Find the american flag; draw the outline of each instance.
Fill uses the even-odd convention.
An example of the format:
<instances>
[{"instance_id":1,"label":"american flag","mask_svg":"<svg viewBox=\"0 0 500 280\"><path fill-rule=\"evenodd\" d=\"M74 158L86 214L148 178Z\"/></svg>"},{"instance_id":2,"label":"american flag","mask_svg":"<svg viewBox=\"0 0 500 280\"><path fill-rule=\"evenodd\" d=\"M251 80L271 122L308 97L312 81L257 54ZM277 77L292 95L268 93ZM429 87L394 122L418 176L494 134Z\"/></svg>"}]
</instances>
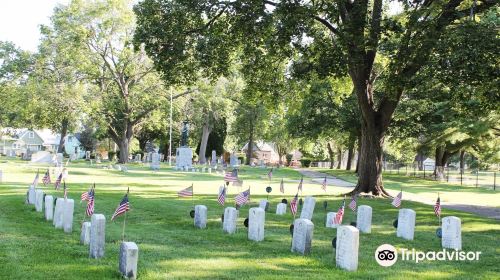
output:
<instances>
[{"instance_id":1,"label":"american flag","mask_svg":"<svg viewBox=\"0 0 500 280\"><path fill-rule=\"evenodd\" d=\"M193 195L193 185L191 185L191 186L178 192L178 197L192 197Z\"/></svg>"},{"instance_id":2,"label":"american flag","mask_svg":"<svg viewBox=\"0 0 500 280\"><path fill-rule=\"evenodd\" d=\"M334 224L341 224L343 219L345 204L345 199L344 199L343 203L336 214L334 218Z\"/></svg>"},{"instance_id":3,"label":"american flag","mask_svg":"<svg viewBox=\"0 0 500 280\"><path fill-rule=\"evenodd\" d=\"M37 187L39 179L39 174L37 170L37 173L32 184L34 187L35 188Z\"/></svg>"},{"instance_id":4,"label":"american flag","mask_svg":"<svg viewBox=\"0 0 500 280\"><path fill-rule=\"evenodd\" d=\"M91 217L94 212L94 196L95 194L94 189L92 189L87 192L88 196L88 201L86 211L86 215Z\"/></svg>"},{"instance_id":5,"label":"american flag","mask_svg":"<svg viewBox=\"0 0 500 280\"><path fill-rule=\"evenodd\" d=\"M51 183L50 174L48 168L43 178L42 179L43 184L46 185Z\"/></svg>"},{"instance_id":6,"label":"american flag","mask_svg":"<svg viewBox=\"0 0 500 280\"><path fill-rule=\"evenodd\" d=\"M67 199L67 188L64 180L63 184L63 188L64 192L63 197L64 195L64 199Z\"/></svg>"},{"instance_id":7,"label":"american flag","mask_svg":"<svg viewBox=\"0 0 500 280\"><path fill-rule=\"evenodd\" d=\"M224 206L225 202L226 191L226 187L222 186L221 187L219 191L218 198L218 203L223 206Z\"/></svg>"},{"instance_id":8,"label":"american flag","mask_svg":"<svg viewBox=\"0 0 500 280\"><path fill-rule=\"evenodd\" d=\"M349 207L352 211L356 212L357 206L357 197L355 194L352 198L350 204L349 202Z\"/></svg>"},{"instance_id":9,"label":"american flag","mask_svg":"<svg viewBox=\"0 0 500 280\"><path fill-rule=\"evenodd\" d=\"M325 192L326 191L327 183L327 178L326 175L322 184L322 188Z\"/></svg>"},{"instance_id":10,"label":"american flag","mask_svg":"<svg viewBox=\"0 0 500 280\"><path fill-rule=\"evenodd\" d=\"M267 174L270 181L272 180L273 172L273 168L271 168L271 170L267 173L269 174Z\"/></svg>"},{"instance_id":11,"label":"american flag","mask_svg":"<svg viewBox=\"0 0 500 280\"><path fill-rule=\"evenodd\" d=\"M89 189L89 190L83 193L82 193L81 197L81 201L83 201L88 200L92 190L92 188Z\"/></svg>"},{"instance_id":12,"label":"american flag","mask_svg":"<svg viewBox=\"0 0 500 280\"><path fill-rule=\"evenodd\" d=\"M392 202L392 204L393 206L398 208L399 206L400 208L402 197L402 191L400 191L400 193L396 196Z\"/></svg>"},{"instance_id":13,"label":"american flag","mask_svg":"<svg viewBox=\"0 0 500 280\"><path fill-rule=\"evenodd\" d=\"M437 200L434 206L434 212L438 218L441 214L441 208L440 197L438 196Z\"/></svg>"},{"instance_id":14,"label":"american flag","mask_svg":"<svg viewBox=\"0 0 500 280\"><path fill-rule=\"evenodd\" d=\"M225 173L224 180L226 182L238 182L238 174L237 169L233 169L230 173L229 171Z\"/></svg>"},{"instance_id":15,"label":"american flag","mask_svg":"<svg viewBox=\"0 0 500 280\"><path fill-rule=\"evenodd\" d=\"M284 193L284 182L282 178L280 185L280 192L283 193Z\"/></svg>"},{"instance_id":16,"label":"american flag","mask_svg":"<svg viewBox=\"0 0 500 280\"><path fill-rule=\"evenodd\" d=\"M240 193L235 197L235 201L238 206L244 205L245 204L249 201L250 197L250 187L249 189L245 191Z\"/></svg>"},{"instance_id":17,"label":"american flag","mask_svg":"<svg viewBox=\"0 0 500 280\"><path fill-rule=\"evenodd\" d=\"M296 195L290 203L290 209L293 216L295 216L297 212L298 206L297 208L298 198L298 192Z\"/></svg>"},{"instance_id":18,"label":"american flag","mask_svg":"<svg viewBox=\"0 0 500 280\"><path fill-rule=\"evenodd\" d=\"M45 172L45 175L43 175L42 181L44 185L46 185L50 184L50 173L48 169L47 168L47 172Z\"/></svg>"},{"instance_id":19,"label":"american flag","mask_svg":"<svg viewBox=\"0 0 500 280\"><path fill-rule=\"evenodd\" d=\"M129 191L127 189L127 192L121 201L111 218L111 220L113 220L118 216L129 211L129 204L128 195Z\"/></svg>"},{"instance_id":20,"label":"american flag","mask_svg":"<svg viewBox=\"0 0 500 280\"><path fill-rule=\"evenodd\" d=\"M302 176L298 186L298 191L302 192L303 181L303 177Z\"/></svg>"},{"instance_id":21,"label":"american flag","mask_svg":"<svg viewBox=\"0 0 500 280\"><path fill-rule=\"evenodd\" d=\"M57 178L55 182L55 189L58 190L59 190L61 183L63 174L61 172L60 174Z\"/></svg>"}]
</instances>

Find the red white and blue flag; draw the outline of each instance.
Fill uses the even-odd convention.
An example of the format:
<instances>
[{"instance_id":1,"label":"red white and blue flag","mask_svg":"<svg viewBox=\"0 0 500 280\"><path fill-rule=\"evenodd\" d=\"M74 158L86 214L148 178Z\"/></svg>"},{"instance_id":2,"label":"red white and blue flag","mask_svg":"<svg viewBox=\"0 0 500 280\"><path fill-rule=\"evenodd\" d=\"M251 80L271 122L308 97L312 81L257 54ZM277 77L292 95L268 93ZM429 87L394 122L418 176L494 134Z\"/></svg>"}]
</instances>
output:
<instances>
[{"instance_id":1,"label":"red white and blue flag","mask_svg":"<svg viewBox=\"0 0 500 280\"><path fill-rule=\"evenodd\" d=\"M43 178L42 179L43 184L46 185L51 183L50 174L48 168Z\"/></svg>"},{"instance_id":2,"label":"red white and blue flag","mask_svg":"<svg viewBox=\"0 0 500 280\"><path fill-rule=\"evenodd\" d=\"M63 175L63 173L60 173L60 174L57 178L55 182L55 189L58 190L60 189L58 188L60 188Z\"/></svg>"},{"instance_id":3,"label":"red white and blue flag","mask_svg":"<svg viewBox=\"0 0 500 280\"><path fill-rule=\"evenodd\" d=\"M399 208L401 205L402 195L402 191L400 191L400 193L393 199L392 204L394 207Z\"/></svg>"},{"instance_id":4,"label":"red white and blue flag","mask_svg":"<svg viewBox=\"0 0 500 280\"><path fill-rule=\"evenodd\" d=\"M343 203L336 214L334 218L334 224L341 224L343 219L345 204L345 197Z\"/></svg>"},{"instance_id":5,"label":"red white and blue flag","mask_svg":"<svg viewBox=\"0 0 500 280\"><path fill-rule=\"evenodd\" d=\"M217 198L219 204L223 206L224 206L225 202L226 192L226 187L222 186L221 187L219 191L218 198L218 200Z\"/></svg>"},{"instance_id":6,"label":"red white and blue flag","mask_svg":"<svg viewBox=\"0 0 500 280\"><path fill-rule=\"evenodd\" d=\"M128 197L129 191L127 191L127 192L121 201L111 218L111 220L113 220L118 216L125 213L130 210L129 206L129 202Z\"/></svg>"},{"instance_id":7,"label":"red white and blue flag","mask_svg":"<svg viewBox=\"0 0 500 280\"><path fill-rule=\"evenodd\" d=\"M95 195L95 191L96 190L92 189L88 191L88 196L87 200L88 200L86 211L86 215L91 217L94 212Z\"/></svg>"},{"instance_id":8,"label":"red white and blue flag","mask_svg":"<svg viewBox=\"0 0 500 280\"><path fill-rule=\"evenodd\" d=\"M238 173L237 169L233 169L230 173L229 171L225 173L224 180L226 182L238 182Z\"/></svg>"},{"instance_id":9,"label":"red white and blue flag","mask_svg":"<svg viewBox=\"0 0 500 280\"><path fill-rule=\"evenodd\" d=\"M193 183L191 186L178 192L178 197L192 197L193 195Z\"/></svg>"},{"instance_id":10,"label":"red white and blue flag","mask_svg":"<svg viewBox=\"0 0 500 280\"><path fill-rule=\"evenodd\" d=\"M249 189L245 191L240 193L235 197L235 201L238 206L244 205L244 204L248 203L248 202L250 198L250 187Z\"/></svg>"},{"instance_id":11,"label":"red white and blue flag","mask_svg":"<svg viewBox=\"0 0 500 280\"><path fill-rule=\"evenodd\" d=\"M352 198L350 204L349 202L349 207L352 211L356 212L357 206L357 197L355 194Z\"/></svg>"},{"instance_id":12,"label":"red white and blue flag","mask_svg":"<svg viewBox=\"0 0 500 280\"><path fill-rule=\"evenodd\" d=\"M92 188L91 188L87 191L82 193L81 197L81 201L84 201L89 199L90 194L92 190Z\"/></svg>"},{"instance_id":13,"label":"red white and blue flag","mask_svg":"<svg viewBox=\"0 0 500 280\"><path fill-rule=\"evenodd\" d=\"M298 200L298 192L295 197L294 197L290 203L290 209L293 216L295 216L297 212L298 208L297 206Z\"/></svg>"},{"instance_id":14,"label":"red white and blue flag","mask_svg":"<svg viewBox=\"0 0 500 280\"><path fill-rule=\"evenodd\" d=\"M439 195L434 206L434 212L438 218L441 214L441 207L440 198Z\"/></svg>"}]
</instances>

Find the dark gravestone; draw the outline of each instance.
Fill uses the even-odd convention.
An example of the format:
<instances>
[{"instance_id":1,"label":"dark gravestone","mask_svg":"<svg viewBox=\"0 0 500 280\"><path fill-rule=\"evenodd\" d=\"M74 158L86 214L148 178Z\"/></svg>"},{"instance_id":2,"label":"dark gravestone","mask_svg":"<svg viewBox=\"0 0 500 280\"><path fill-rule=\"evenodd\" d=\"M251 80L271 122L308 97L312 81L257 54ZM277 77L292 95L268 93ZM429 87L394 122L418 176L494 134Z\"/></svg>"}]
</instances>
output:
<instances>
[{"instance_id":1,"label":"dark gravestone","mask_svg":"<svg viewBox=\"0 0 500 280\"><path fill-rule=\"evenodd\" d=\"M248 228L249 219L247 217L244 221L244 226Z\"/></svg>"},{"instance_id":2,"label":"dark gravestone","mask_svg":"<svg viewBox=\"0 0 500 280\"><path fill-rule=\"evenodd\" d=\"M332 240L332 246L335 250L336 248L336 243L337 239L335 236Z\"/></svg>"},{"instance_id":3,"label":"dark gravestone","mask_svg":"<svg viewBox=\"0 0 500 280\"><path fill-rule=\"evenodd\" d=\"M395 219L393 223L394 228L397 228L398 226L398 219Z\"/></svg>"},{"instance_id":4,"label":"dark gravestone","mask_svg":"<svg viewBox=\"0 0 500 280\"><path fill-rule=\"evenodd\" d=\"M190 215L191 218L194 218L195 214L195 210L191 210L189 215Z\"/></svg>"},{"instance_id":5,"label":"dark gravestone","mask_svg":"<svg viewBox=\"0 0 500 280\"><path fill-rule=\"evenodd\" d=\"M293 237L294 225L295 224L291 224L289 228L290 233Z\"/></svg>"},{"instance_id":6,"label":"dark gravestone","mask_svg":"<svg viewBox=\"0 0 500 280\"><path fill-rule=\"evenodd\" d=\"M282 199L282 201L281 202L285 204L287 204L287 199Z\"/></svg>"}]
</instances>

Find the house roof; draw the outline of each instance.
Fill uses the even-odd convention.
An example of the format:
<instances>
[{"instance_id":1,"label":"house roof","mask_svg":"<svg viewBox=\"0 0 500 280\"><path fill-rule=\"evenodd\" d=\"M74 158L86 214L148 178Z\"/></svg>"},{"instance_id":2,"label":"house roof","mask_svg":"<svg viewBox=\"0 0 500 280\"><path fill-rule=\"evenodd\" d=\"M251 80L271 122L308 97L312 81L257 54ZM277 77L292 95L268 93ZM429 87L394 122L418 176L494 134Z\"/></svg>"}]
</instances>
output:
<instances>
[{"instance_id":1,"label":"house roof","mask_svg":"<svg viewBox=\"0 0 500 280\"><path fill-rule=\"evenodd\" d=\"M15 139L19 139L23 137L28 132L32 131L36 133L43 141L43 145L59 145L60 141L60 134L56 134L52 131L49 129L34 130L23 128L21 129L8 129L8 130L4 132L13 135L14 140ZM65 137L72 136L72 134L69 134ZM79 139L74 138L77 140Z\"/></svg>"},{"instance_id":2,"label":"house roof","mask_svg":"<svg viewBox=\"0 0 500 280\"><path fill-rule=\"evenodd\" d=\"M254 150L264 151L273 152L275 151L274 147L274 143L270 143L262 141L256 141L258 142L254 142L253 149ZM246 143L242 150L247 150L248 148L248 144L250 143Z\"/></svg>"}]
</instances>

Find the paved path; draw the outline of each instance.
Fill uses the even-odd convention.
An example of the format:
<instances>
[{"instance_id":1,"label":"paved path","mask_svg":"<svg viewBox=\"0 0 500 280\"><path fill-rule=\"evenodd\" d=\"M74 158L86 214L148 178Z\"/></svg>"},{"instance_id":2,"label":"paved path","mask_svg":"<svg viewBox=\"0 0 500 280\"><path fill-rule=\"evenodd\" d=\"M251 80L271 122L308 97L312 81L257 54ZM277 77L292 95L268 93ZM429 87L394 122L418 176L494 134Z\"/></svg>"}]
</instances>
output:
<instances>
[{"instance_id":1,"label":"paved path","mask_svg":"<svg viewBox=\"0 0 500 280\"><path fill-rule=\"evenodd\" d=\"M460 204L446 203L442 203L442 207L444 208L472 213L481 216L498 220L500 220L500 207L483 206L473 205ZM356 184L351 183L327 174L312 170L308 169L297 169L303 176L311 178L312 181L321 185L326 175L328 185L350 188L354 187ZM428 200L421 197L417 194L409 193L405 193L405 199L412 201L430 205L434 205L435 201Z\"/></svg>"}]
</instances>

